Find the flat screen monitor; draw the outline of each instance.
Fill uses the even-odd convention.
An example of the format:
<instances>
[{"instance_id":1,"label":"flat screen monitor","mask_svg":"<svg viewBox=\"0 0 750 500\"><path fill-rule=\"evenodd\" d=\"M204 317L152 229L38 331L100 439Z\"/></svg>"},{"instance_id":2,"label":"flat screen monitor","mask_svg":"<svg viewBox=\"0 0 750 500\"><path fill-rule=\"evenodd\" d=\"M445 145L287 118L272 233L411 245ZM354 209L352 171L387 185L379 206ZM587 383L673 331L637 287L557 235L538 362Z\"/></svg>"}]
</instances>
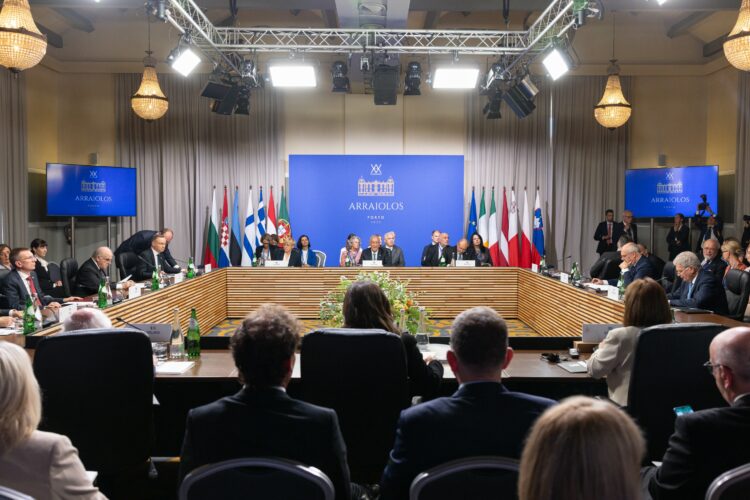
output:
<instances>
[{"instance_id":1,"label":"flat screen monitor","mask_svg":"<svg viewBox=\"0 0 750 500\"><path fill-rule=\"evenodd\" d=\"M673 217L677 212L689 217L696 212L698 204L702 202L701 195L705 195L708 202L714 211L718 211L718 166L693 166L689 167L642 169L625 170L625 208L632 211L635 217L646 218Z\"/></svg>"},{"instance_id":2,"label":"flat screen monitor","mask_svg":"<svg viewBox=\"0 0 750 500\"><path fill-rule=\"evenodd\" d=\"M105 217L135 216L137 212L136 168L47 163L46 173L47 187L47 216Z\"/></svg>"}]
</instances>

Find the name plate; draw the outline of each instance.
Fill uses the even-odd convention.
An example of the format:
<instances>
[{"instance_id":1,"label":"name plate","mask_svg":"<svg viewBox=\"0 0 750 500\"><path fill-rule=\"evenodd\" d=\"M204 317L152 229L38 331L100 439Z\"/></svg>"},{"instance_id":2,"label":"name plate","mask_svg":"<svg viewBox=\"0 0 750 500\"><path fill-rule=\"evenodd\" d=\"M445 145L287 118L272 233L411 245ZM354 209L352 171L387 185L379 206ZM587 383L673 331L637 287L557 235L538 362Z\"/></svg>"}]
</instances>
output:
<instances>
[{"instance_id":1,"label":"name plate","mask_svg":"<svg viewBox=\"0 0 750 500\"><path fill-rule=\"evenodd\" d=\"M620 299L619 294L619 289L615 286L609 286L607 290L607 298L613 300L618 300Z\"/></svg>"},{"instance_id":2,"label":"name plate","mask_svg":"<svg viewBox=\"0 0 750 500\"><path fill-rule=\"evenodd\" d=\"M265 262L265 267L271 267L275 268L284 267L288 267L288 263L280 260L268 260L266 261Z\"/></svg>"},{"instance_id":3,"label":"name plate","mask_svg":"<svg viewBox=\"0 0 750 500\"><path fill-rule=\"evenodd\" d=\"M131 286L128 290L128 299L131 299L136 298L141 296L142 292L143 285L141 284L137 284L133 286Z\"/></svg>"},{"instance_id":4,"label":"name plate","mask_svg":"<svg viewBox=\"0 0 750 500\"><path fill-rule=\"evenodd\" d=\"M458 260L456 261L455 262L455 266L458 267L476 267L476 262L473 260Z\"/></svg>"},{"instance_id":5,"label":"name plate","mask_svg":"<svg viewBox=\"0 0 750 500\"><path fill-rule=\"evenodd\" d=\"M362 260L361 263L362 267L383 267L383 265L382 261L376 260Z\"/></svg>"},{"instance_id":6,"label":"name plate","mask_svg":"<svg viewBox=\"0 0 750 500\"><path fill-rule=\"evenodd\" d=\"M174 275L174 284L176 284L181 283L184 279L184 274L183 276L182 272L178 272L178 273Z\"/></svg>"},{"instance_id":7,"label":"name plate","mask_svg":"<svg viewBox=\"0 0 750 500\"><path fill-rule=\"evenodd\" d=\"M58 321L62 323L75 311L79 308L74 305L69 306L63 306L59 309L58 314ZM71 303L74 304L76 303Z\"/></svg>"},{"instance_id":8,"label":"name plate","mask_svg":"<svg viewBox=\"0 0 750 500\"><path fill-rule=\"evenodd\" d=\"M204 273L208 273L211 272L212 269L210 264L205 264L204 269Z\"/></svg>"},{"instance_id":9,"label":"name plate","mask_svg":"<svg viewBox=\"0 0 750 500\"><path fill-rule=\"evenodd\" d=\"M561 272L560 275L560 281L563 283L569 283L569 274L567 273Z\"/></svg>"},{"instance_id":10,"label":"name plate","mask_svg":"<svg viewBox=\"0 0 750 500\"><path fill-rule=\"evenodd\" d=\"M539 271L539 267L537 264L533 263L531 265L531 271L534 273L538 273Z\"/></svg>"}]
</instances>

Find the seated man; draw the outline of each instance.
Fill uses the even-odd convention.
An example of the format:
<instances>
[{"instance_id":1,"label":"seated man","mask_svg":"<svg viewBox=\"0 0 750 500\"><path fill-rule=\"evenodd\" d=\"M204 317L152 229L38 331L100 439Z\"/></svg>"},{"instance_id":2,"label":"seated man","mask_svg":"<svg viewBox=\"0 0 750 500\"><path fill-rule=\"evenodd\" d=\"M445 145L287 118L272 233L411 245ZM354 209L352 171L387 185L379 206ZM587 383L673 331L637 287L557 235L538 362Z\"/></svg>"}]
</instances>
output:
<instances>
[{"instance_id":1,"label":"seated man","mask_svg":"<svg viewBox=\"0 0 750 500\"><path fill-rule=\"evenodd\" d=\"M110 318L100 309L89 307L78 309L64 320L62 331L67 332L82 330L112 328L112 324Z\"/></svg>"},{"instance_id":2,"label":"seated man","mask_svg":"<svg viewBox=\"0 0 750 500\"><path fill-rule=\"evenodd\" d=\"M682 500L703 499L711 482L721 473L750 462L750 410L750 327L739 327L726 330L715 337L710 345L708 367L722 396L730 406L702 410L677 417L675 421L675 431L671 437L660 468L649 467L643 470L644 485L654 500L678 499Z\"/></svg>"},{"instance_id":3,"label":"seated man","mask_svg":"<svg viewBox=\"0 0 750 500\"><path fill-rule=\"evenodd\" d=\"M722 259L718 240L714 239L708 239L702 242L703 261L701 263L701 269L710 273L719 280L723 280L728 263Z\"/></svg>"},{"instance_id":4,"label":"seated man","mask_svg":"<svg viewBox=\"0 0 750 500\"><path fill-rule=\"evenodd\" d=\"M554 404L552 400L510 391L501 384L502 371L510 364L514 351L508 347L508 335L506 323L495 311L486 307L476 307L463 312L453 322L451 334L451 349L448 353L448 361L460 385L453 396L436 399L404 410L399 419L394 446L381 480L381 499L408 499L410 482L421 472L449 461L467 457L489 455L516 458L520 457L525 438L537 417Z\"/></svg>"},{"instance_id":5,"label":"seated man","mask_svg":"<svg viewBox=\"0 0 750 500\"><path fill-rule=\"evenodd\" d=\"M405 259L402 248L396 245L395 246L396 233L393 231L388 231L384 236L385 245L384 249L388 256L388 264L383 264L393 267L405 267Z\"/></svg>"},{"instance_id":6,"label":"seated man","mask_svg":"<svg viewBox=\"0 0 750 500\"><path fill-rule=\"evenodd\" d=\"M617 249L613 251L604 251L599 258L590 269L589 273L592 278L601 278L608 260L616 262L618 266L622 263L620 252L623 246L632 241L626 236L621 236L617 241Z\"/></svg>"},{"instance_id":7,"label":"seated man","mask_svg":"<svg viewBox=\"0 0 750 500\"><path fill-rule=\"evenodd\" d=\"M172 256L169 249L169 243L172 241L174 234L171 228L164 228L159 231L147 230L138 231L129 238L119 245L115 252L115 257L119 257L119 255L125 252L131 252L138 255L149 249L154 235L158 233L163 234L166 240L166 245L163 252L165 260L171 267L179 269L180 267Z\"/></svg>"},{"instance_id":8,"label":"seated man","mask_svg":"<svg viewBox=\"0 0 750 500\"><path fill-rule=\"evenodd\" d=\"M75 295L79 297L87 297L97 294L102 278L108 285L110 284L108 272L113 256L112 252L108 247L104 246L98 248L93 252L92 257L81 265L76 275L76 288ZM117 287L126 290L133 282L129 281L124 283L118 283Z\"/></svg>"},{"instance_id":9,"label":"seated man","mask_svg":"<svg viewBox=\"0 0 750 500\"><path fill-rule=\"evenodd\" d=\"M428 267L438 267L444 265L446 266L450 264L453 257L452 249L449 245L449 237L448 233L440 233L438 243L427 248L426 256L422 263L423 266Z\"/></svg>"},{"instance_id":10,"label":"seated man","mask_svg":"<svg viewBox=\"0 0 750 500\"><path fill-rule=\"evenodd\" d=\"M44 295L34 270L36 266L36 259L29 248L16 248L11 251L10 258L11 264L14 268L3 281L3 292L10 308L17 310L24 310L26 306L26 299L30 296L37 296L37 306L54 310L59 309L60 305L53 297ZM77 297L69 297L62 300L68 302L81 300Z\"/></svg>"},{"instance_id":11,"label":"seated man","mask_svg":"<svg viewBox=\"0 0 750 500\"><path fill-rule=\"evenodd\" d=\"M456 261L463 260L470 261L475 260L476 256L473 248L469 248L469 241L465 238L463 238L456 243L454 258Z\"/></svg>"},{"instance_id":12,"label":"seated man","mask_svg":"<svg viewBox=\"0 0 750 500\"><path fill-rule=\"evenodd\" d=\"M432 247L438 244L440 237L441 232L437 228L431 232L431 243L425 246L422 253L420 262L422 266L426 266L426 261L428 253Z\"/></svg>"},{"instance_id":13,"label":"seated man","mask_svg":"<svg viewBox=\"0 0 750 500\"><path fill-rule=\"evenodd\" d=\"M289 397L286 392L295 362L295 353L299 340L299 326L295 318L282 306L266 304L247 317L232 338L231 349L243 388L236 394L190 411L188 415L180 462L180 477L184 478L192 470L202 465L241 457L277 457L296 461L319 468L330 478L335 488L337 500L349 500L351 490L345 445L339 427L336 413L332 410L315 406Z\"/></svg>"},{"instance_id":14,"label":"seated man","mask_svg":"<svg viewBox=\"0 0 750 500\"><path fill-rule=\"evenodd\" d=\"M370 235L369 243L369 247L363 250L360 262L365 261L382 261L384 266L391 264L385 259L389 259L388 253L381 248L381 243L380 236L376 234Z\"/></svg>"},{"instance_id":15,"label":"seated man","mask_svg":"<svg viewBox=\"0 0 750 500\"><path fill-rule=\"evenodd\" d=\"M138 280L146 280L151 279L154 269L158 268L162 273L175 274L180 272L180 268L172 266L166 259L164 253L167 244L165 236L160 233L156 233L152 238L151 247L140 254L139 259L138 267L136 272Z\"/></svg>"},{"instance_id":16,"label":"seated man","mask_svg":"<svg viewBox=\"0 0 750 500\"><path fill-rule=\"evenodd\" d=\"M652 266L648 259L641 254L637 244L631 242L624 245L620 251L622 261L620 265L621 269L626 270L622 276L624 285L626 287L635 280L647 277L658 279ZM596 284L608 284L612 286L616 286L620 278L605 280L596 278L591 281Z\"/></svg>"},{"instance_id":17,"label":"seated man","mask_svg":"<svg viewBox=\"0 0 750 500\"><path fill-rule=\"evenodd\" d=\"M671 307L684 307L704 309L710 310L718 314L728 314L728 305L725 292L720 280L715 277L712 273L701 268L699 259L693 252L682 252L675 257L674 262L676 274L683 280L680 288L672 292L668 297Z\"/></svg>"}]
</instances>

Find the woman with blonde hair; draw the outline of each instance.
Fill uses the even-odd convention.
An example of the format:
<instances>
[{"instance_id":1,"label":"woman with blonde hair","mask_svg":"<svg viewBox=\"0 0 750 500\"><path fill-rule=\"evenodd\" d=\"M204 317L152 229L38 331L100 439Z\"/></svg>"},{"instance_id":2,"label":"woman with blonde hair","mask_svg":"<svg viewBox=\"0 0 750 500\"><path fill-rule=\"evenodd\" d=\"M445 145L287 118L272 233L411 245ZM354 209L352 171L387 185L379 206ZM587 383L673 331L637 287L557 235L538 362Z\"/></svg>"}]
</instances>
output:
<instances>
[{"instance_id":1,"label":"woman with blonde hair","mask_svg":"<svg viewBox=\"0 0 750 500\"><path fill-rule=\"evenodd\" d=\"M722 257L728 264L724 274L726 275L730 269L737 269L741 271L746 271L746 266L743 261L744 253L739 242L735 239L731 239L727 238L721 246Z\"/></svg>"},{"instance_id":2,"label":"woman with blonde hair","mask_svg":"<svg viewBox=\"0 0 750 500\"><path fill-rule=\"evenodd\" d=\"M21 348L10 342L0 342L0 484L31 496L37 500L74 498L91 500L106 499L92 483L88 477L75 448L66 436L37 430L41 417L41 400L39 387L34 375L28 354Z\"/></svg>"},{"instance_id":3,"label":"woman with blonde hair","mask_svg":"<svg viewBox=\"0 0 750 500\"><path fill-rule=\"evenodd\" d=\"M640 431L630 417L611 403L586 397L576 396L546 410L534 425L524 448L521 458L518 491L520 500L637 500L641 499L640 484L640 464L645 452L645 443Z\"/></svg>"}]
</instances>

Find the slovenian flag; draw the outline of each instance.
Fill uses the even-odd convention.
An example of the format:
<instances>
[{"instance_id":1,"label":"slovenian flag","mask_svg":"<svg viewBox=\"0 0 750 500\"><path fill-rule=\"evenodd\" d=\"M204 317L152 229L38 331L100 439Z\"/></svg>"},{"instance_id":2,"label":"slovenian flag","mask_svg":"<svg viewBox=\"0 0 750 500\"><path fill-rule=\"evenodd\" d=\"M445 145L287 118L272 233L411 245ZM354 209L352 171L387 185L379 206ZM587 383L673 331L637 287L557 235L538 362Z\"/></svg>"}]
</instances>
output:
<instances>
[{"instance_id":1,"label":"slovenian flag","mask_svg":"<svg viewBox=\"0 0 750 500\"><path fill-rule=\"evenodd\" d=\"M539 190L537 189L536 193L534 217L533 239L532 254L532 263L540 264L542 258L545 254L544 237L542 212L539 195Z\"/></svg>"},{"instance_id":2,"label":"slovenian flag","mask_svg":"<svg viewBox=\"0 0 750 500\"><path fill-rule=\"evenodd\" d=\"M508 245L509 265L517 268L520 264L518 230L517 205L514 188L511 192L511 201L509 217Z\"/></svg>"}]
</instances>

